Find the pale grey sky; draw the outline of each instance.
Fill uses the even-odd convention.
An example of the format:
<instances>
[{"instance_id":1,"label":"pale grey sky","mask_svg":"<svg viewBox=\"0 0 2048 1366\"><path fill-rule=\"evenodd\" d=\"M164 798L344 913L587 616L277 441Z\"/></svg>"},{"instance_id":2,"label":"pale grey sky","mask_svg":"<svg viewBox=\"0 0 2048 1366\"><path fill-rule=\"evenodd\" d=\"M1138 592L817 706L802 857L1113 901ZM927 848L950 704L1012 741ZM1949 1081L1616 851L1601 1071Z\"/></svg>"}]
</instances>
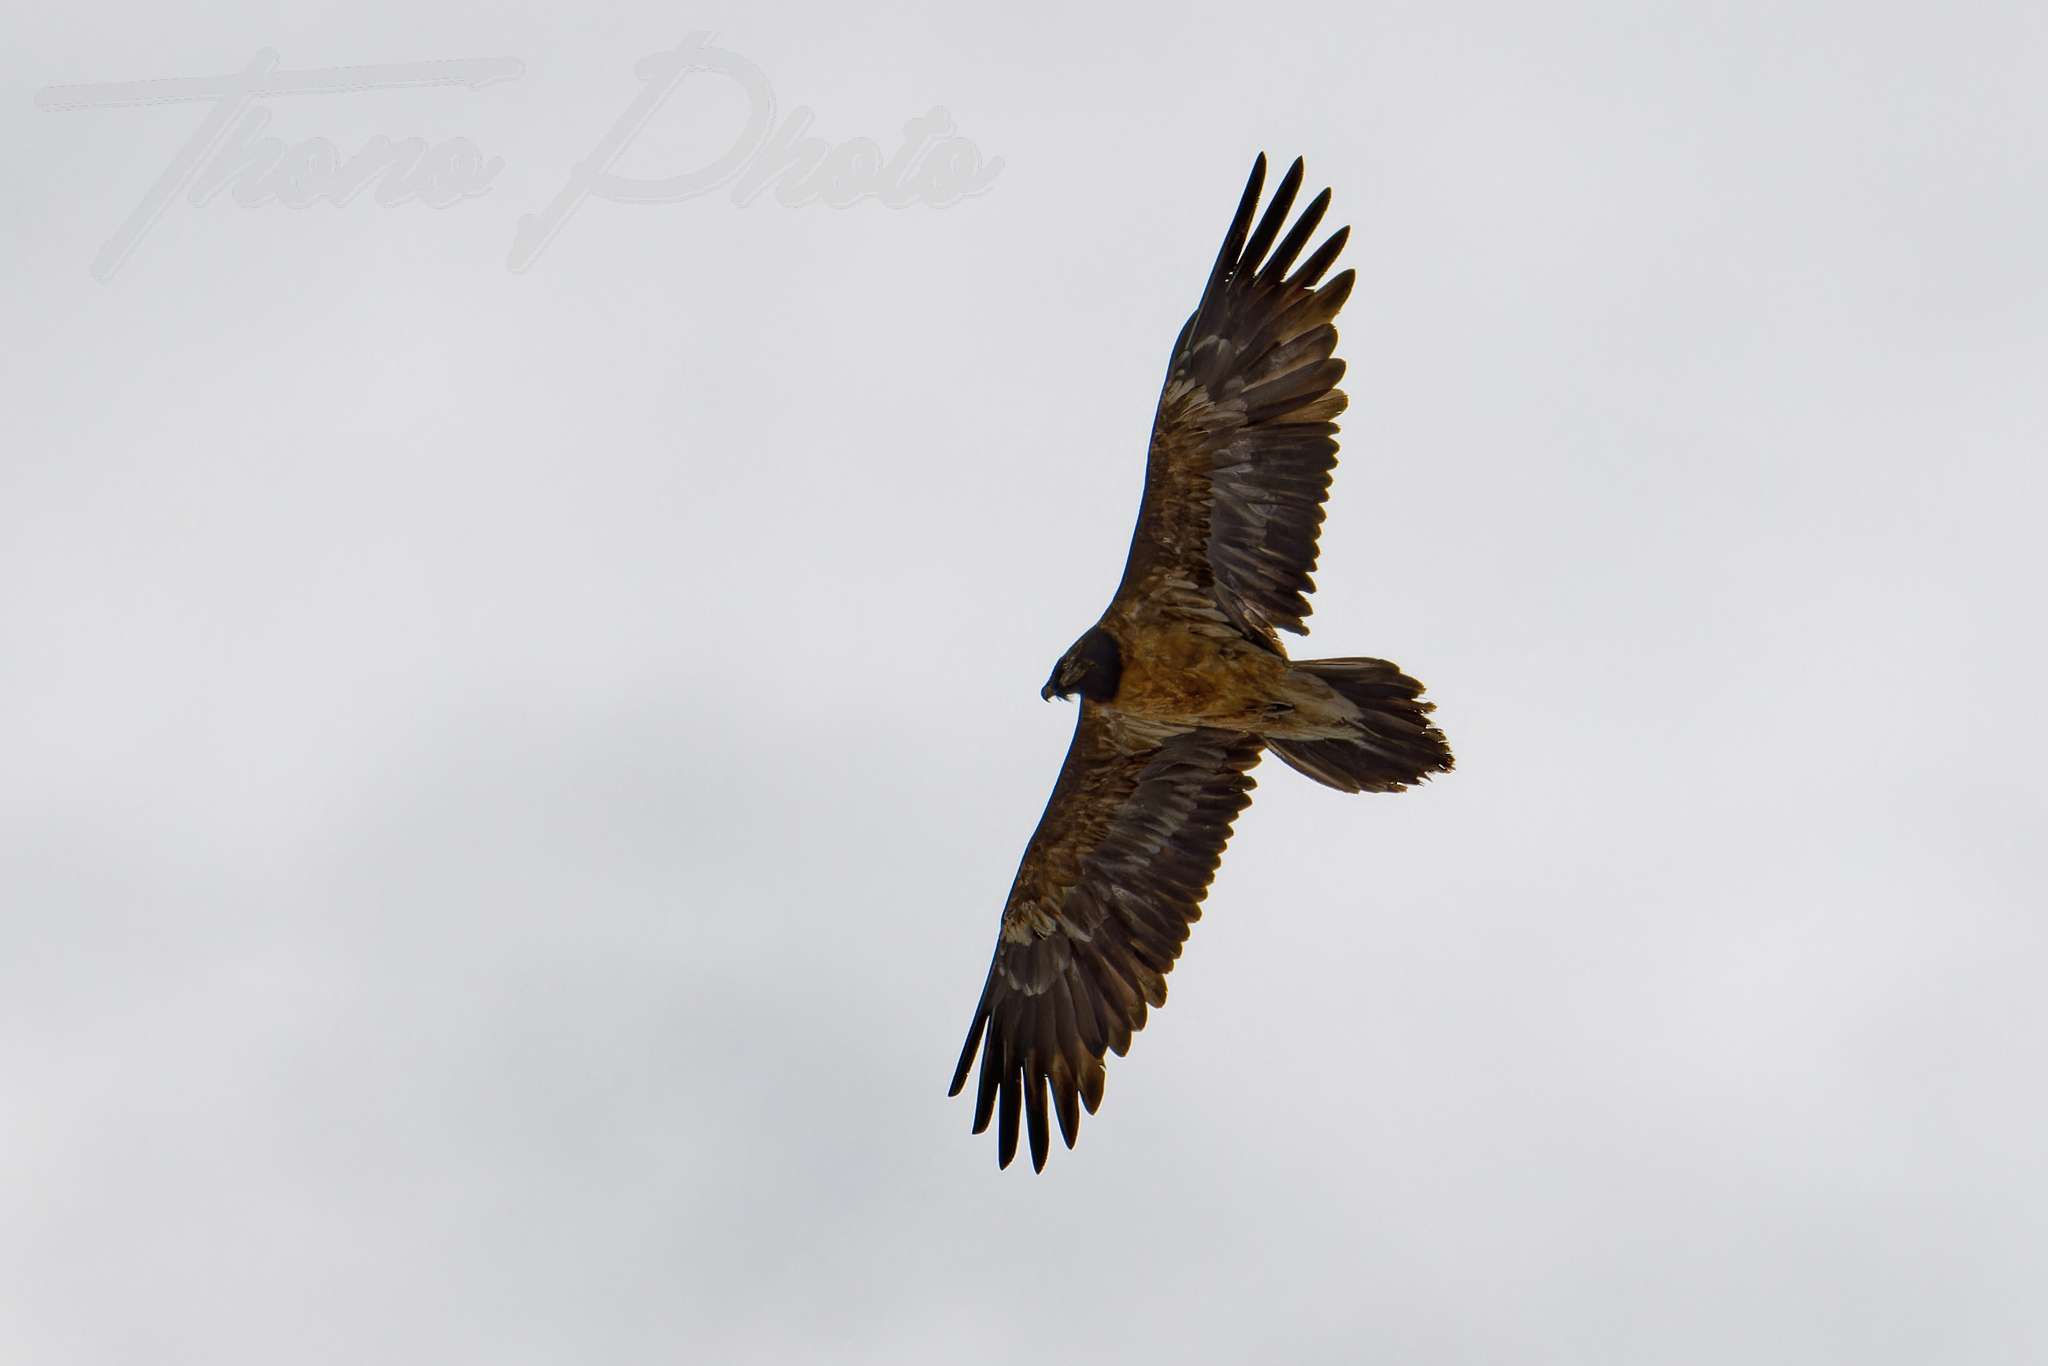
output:
<instances>
[{"instance_id":1,"label":"pale grey sky","mask_svg":"<svg viewBox=\"0 0 2048 1366\"><path fill-rule=\"evenodd\" d=\"M1340 1361L1619 1364L2023 1363L2048 1357L2048 929L2042 922L2041 514L2048 443L2048 20L2033 6L1402 5L1217 11L1087 5L999 19L941 7L428 7L16 8L5 55L0 566L0 1360L70 1363ZM1016 863L1073 721L1036 689L1117 580L1165 357L1260 149L1330 186L1360 282L1342 322L1351 397L1306 654L1384 654L1428 681L1460 769L1415 794L1346 799L1269 762L1171 988L1073 1152L1004 1174L945 1089ZM701 29L753 64L817 137L880 143L936 106L999 172L952 208L587 201L521 274L507 269L521 215L541 214L641 90L634 65ZM105 284L89 268L205 117L201 105L41 110L46 86L234 73L267 47L290 69L509 57L520 74L494 84L275 97L267 132L284 140L462 139L503 168L450 206L172 204ZM614 169L665 177L731 141L746 107L709 76L677 90Z\"/></svg>"}]
</instances>

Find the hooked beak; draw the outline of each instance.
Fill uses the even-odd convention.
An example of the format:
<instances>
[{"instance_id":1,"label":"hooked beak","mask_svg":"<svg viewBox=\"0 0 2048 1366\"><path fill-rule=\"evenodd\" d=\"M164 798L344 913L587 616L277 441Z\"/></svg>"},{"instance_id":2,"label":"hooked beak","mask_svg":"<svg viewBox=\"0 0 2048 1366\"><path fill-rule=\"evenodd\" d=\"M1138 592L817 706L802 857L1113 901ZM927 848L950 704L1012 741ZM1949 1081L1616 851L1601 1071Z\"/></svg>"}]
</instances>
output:
<instances>
[{"instance_id":1,"label":"hooked beak","mask_svg":"<svg viewBox=\"0 0 2048 1366\"><path fill-rule=\"evenodd\" d=\"M1057 696L1064 696L1057 689L1057 682L1056 677L1049 680L1041 691L1041 698L1049 703Z\"/></svg>"}]
</instances>

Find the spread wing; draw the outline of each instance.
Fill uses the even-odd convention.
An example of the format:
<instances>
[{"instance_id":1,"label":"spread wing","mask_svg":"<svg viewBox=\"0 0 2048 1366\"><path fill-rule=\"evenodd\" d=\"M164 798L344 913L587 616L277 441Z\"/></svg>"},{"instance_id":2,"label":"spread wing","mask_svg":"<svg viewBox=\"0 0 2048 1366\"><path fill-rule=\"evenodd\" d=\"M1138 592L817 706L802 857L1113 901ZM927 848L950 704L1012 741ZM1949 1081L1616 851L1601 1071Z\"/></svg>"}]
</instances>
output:
<instances>
[{"instance_id":1,"label":"spread wing","mask_svg":"<svg viewBox=\"0 0 2048 1366\"><path fill-rule=\"evenodd\" d=\"M1166 1001L1165 977L1176 959L1220 860L1234 817L1249 803L1259 739L1227 731L1197 730L1143 738L1125 722L1084 701L1065 763L1009 893L994 960L949 1092L958 1095L980 1048L974 1131L983 1132L999 1109L999 1160L1006 1168L1017 1153L1021 1110L1035 1169L1042 1169L1049 1149L1048 1095L1066 1145L1075 1143L1082 1104L1094 1114L1103 1092L1105 1052L1125 1053L1148 1011Z\"/></svg>"},{"instance_id":2,"label":"spread wing","mask_svg":"<svg viewBox=\"0 0 2048 1366\"><path fill-rule=\"evenodd\" d=\"M1335 419L1345 407L1333 320L1350 293L1355 274L1347 269L1317 288L1347 238L1348 228L1338 229L1295 270L1294 263L1328 207L1329 190L1318 193L1275 246L1301 183L1303 164L1294 161L1254 230L1250 227L1266 171L1260 155L1201 298L1176 343L1151 436L1145 494L1126 569L1111 611L1198 594L1247 634L1277 648L1276 628L1304 634L1324 503L1336 459Z\"/></svg>"}]
</instances>

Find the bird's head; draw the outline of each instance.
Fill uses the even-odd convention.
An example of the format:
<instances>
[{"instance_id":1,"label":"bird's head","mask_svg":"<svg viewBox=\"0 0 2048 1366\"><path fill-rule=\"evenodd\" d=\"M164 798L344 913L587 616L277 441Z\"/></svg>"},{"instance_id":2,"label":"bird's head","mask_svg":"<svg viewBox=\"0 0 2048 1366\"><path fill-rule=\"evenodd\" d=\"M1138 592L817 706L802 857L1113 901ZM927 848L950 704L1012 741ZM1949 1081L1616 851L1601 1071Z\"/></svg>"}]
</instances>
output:
<instances>
[{"instance_id":1,"label":"bird's head","mask_svg":"<svg viewBox=\"0 0 2048 1366\"><path fill-rule=\"evenodd\" d=\"M1091 702L1107 702L1116 696L1121 677L1122 661L1120 649L1114 637L1100 627L1093 627L1075 642L1056 664L1040 695L1048 702L1055 697L1067 698L1077 694Z\"/></svg>"}]
</instances>

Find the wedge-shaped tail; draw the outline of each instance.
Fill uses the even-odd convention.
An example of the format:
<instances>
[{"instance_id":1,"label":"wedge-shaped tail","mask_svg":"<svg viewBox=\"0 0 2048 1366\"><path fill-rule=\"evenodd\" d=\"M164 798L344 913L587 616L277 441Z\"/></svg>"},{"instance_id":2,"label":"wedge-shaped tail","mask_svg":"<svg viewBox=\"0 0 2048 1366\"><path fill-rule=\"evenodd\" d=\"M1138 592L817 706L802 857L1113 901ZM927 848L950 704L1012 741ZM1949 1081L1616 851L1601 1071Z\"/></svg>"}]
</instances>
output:
<instances>
[{"instance_id":1,"label":"wedge-shaped tail","mask_svg":"<svg viewBox=\"0 0 2048 1366\"><path fill-rule=\"evenodd\" d=\"M1269 749L1285 763L1322 784L1347 792L1400 790L1453 767L1454 761L1445 737L1428 719L1434 704L1420 700L1422 685L1388 661L1365 658L1339 658L1296 662L1292 667L1325 683L1358 711L1354 737L1309 740L1268 738Z\"/></svg>"}]
</instances>

